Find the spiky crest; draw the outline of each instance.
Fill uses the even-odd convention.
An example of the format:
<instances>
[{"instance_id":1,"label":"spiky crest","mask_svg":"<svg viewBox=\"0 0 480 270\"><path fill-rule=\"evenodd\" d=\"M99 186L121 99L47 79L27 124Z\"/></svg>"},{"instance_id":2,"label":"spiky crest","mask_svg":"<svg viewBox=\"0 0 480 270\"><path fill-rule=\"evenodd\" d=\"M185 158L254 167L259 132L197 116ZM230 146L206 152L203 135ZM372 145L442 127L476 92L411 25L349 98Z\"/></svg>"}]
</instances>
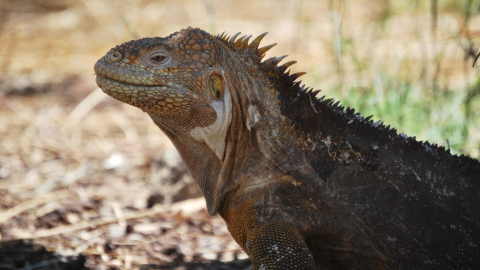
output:
<instances>
[{"instance_id":1,"label":"spiky crest","mask_svg":"<svg viewBox=\"0 0 480 270\"><path fill-rule=\"evenodd\" d=\"M319 119L319 113L328 109L340 121L352 125L359 125L372 131L372 136L388 137L392 143L402 145L414 149L421 148L432 155L441 156L445 158L449 158L454 157L445 147L416 140L415 137L409 137L404 134L398 134L396 129L384 125L383 121L379 120L375 122L370 119L374 116L365 117L355 112L354 108L341 106L339 101L333 104L334 98L326 99L324 95L318 99L317 95L322 90L314 90L300 85L301 81L295 81L306 72L301 72L290 74L290 70L286 70L297 61L290 61L278 66L279 62L288 56L272 57L262 62L261 61L267 51L274 47L276 43L259 48L260 41L268 34L264 33L255 38L249 45L248 41L252 36L244 36L236 40L240 32L229 38L223 33L215 37L230 48L234 49L238 52L243 52L246 59L252 60L264 74L271 74L266 77L276 86L279 86L275 90L288 96L293 100L287 103L291 104L290 112L285 114L293 117L294 108L303 108L311 111L310 115L303 113L302 117L309 115L309 119L301 119L312 124ZM464 160L477 162L477 161L465 155L461 155L459 161ZM307 128L303 132L312 133ZM299 128L305 128L298 125L295 125ZM289 107L285 103L283 106ZM291 119L294 124L295 119Z\"/></svg>"},{"instance_id":2,"label":"spiky crest","mask_svg":"<svg viewBox=\"0 0 480 270\"><path fill-rule=\"evenodd\" d=\"M240 34L242 33L240 32L237 33L231 37L231 40L230 38L229 43L232 43L232 45L235 41L236 37Z\"/></svg>"}]
</instances>

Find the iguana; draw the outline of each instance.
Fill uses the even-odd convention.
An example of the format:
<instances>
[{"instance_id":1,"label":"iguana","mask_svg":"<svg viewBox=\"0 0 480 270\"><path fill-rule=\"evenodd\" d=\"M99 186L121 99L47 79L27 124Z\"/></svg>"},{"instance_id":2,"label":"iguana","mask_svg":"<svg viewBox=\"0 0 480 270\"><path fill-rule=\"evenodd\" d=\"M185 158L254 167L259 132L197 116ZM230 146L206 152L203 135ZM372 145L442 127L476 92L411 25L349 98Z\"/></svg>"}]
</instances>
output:
<instances>
[{"instance_id":1,"label":"iguana","mask_svg":"<svg viewBox=\"0 0 480 270\"><path fill-rule=\"evenodd\" d=\"M304 86L296 79L304 73L290 74L287 70L295 61L278 64L285 56L263 60L265 53L276 44L260 48L259 44L266 32L249 43L251 36L238 38L239 33L229 37L224 34L213 36L202 30L189 27L164 38L156 37L127 42L112 49L95 64L96 82L105 93L123 102L141 108L171 140L179 152L188 170L204 194L210 215L221 214L233 237L251 258L254 269L480 269L480 162L465 156L455 156L439 146L417 141L379 122L375 122L328 99L317 97L318 92Z\"/></svg>"}]
</instances>

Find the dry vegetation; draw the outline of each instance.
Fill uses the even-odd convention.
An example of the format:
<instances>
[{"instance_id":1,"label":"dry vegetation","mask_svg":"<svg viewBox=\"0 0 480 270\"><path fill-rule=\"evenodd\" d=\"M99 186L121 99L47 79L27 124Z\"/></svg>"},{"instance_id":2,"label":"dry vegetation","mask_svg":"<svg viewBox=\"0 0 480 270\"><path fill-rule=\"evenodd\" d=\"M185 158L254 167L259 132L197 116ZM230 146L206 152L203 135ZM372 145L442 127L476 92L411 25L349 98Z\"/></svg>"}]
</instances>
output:
<instances>
[{"instance_id":1,"label":"dry vegetation","mask_svg":"<svg viewBox=\"0 0 480 270\"><path fill-rule=\"evenodd\" d=\"M58 250L65 254L84 254L88 266L99 265L127 268L145 264L159 264L179 261L201 261L215 259L228 260L246 256L233 241L220 217L207 217L203 199L185 200L199 197L200 193L186 172L172 145L144 113L107 97L95 85L93 71L94 62L114 46L128 40L148 36L164 36L190 25L212 32L244 33L255 35L269 31L264 44L277 42L278 46L269 52L269 56L289 54L299 63L292 70L309 72L303 77L305 83L316 88L367 115L372 114L411 136L449 146L454 153L480 157L480 69L472 65L480 47L480 1L436 0L427 1L403 0L314 1L304 0L241 1L187 0L180 1L32 0L0 0L0 228L2 243L18 239L31 239L51 250Z\"/></svg>"}]
</instances>

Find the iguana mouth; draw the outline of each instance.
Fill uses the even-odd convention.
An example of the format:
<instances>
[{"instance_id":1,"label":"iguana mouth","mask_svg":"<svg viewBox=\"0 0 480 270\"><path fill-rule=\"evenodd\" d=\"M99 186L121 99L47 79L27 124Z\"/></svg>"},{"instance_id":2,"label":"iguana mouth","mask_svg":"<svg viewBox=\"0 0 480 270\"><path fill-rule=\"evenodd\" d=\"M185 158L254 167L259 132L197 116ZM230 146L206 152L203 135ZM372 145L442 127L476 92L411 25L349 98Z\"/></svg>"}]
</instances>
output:
<instances>
[{"instance_id":1,"label":"iguana mouth","mask_svg":"<svg viewBox=\"0 0 480 270\"><path fill-rule=\"evenodd\" d=\"M140 108L145 111L167 112L180 111L180 108L189 106L191 99L185 94L181 94L185 92L185 90L178 86L169 83L162 85L145 85L128 83L120 81L98 74L97 73L96 82L103 92L116 99L129 104Z\"/></svg>"},{"instance_id":2,"label":"iguana mouth","mask_svg":"<svg viewBox=\"0 0 480 270\"><path fill-rule=\"evenodd\" d=\"M131 69L127 67L123 67L120 65L112 65L105 61L103 58L96 62L94 69L97 77L97 83L99 77L101 78L108 79L110 83L116 82L125 85L146 86L144 87L159 86L165 86L167 83L162 83L157 79L152 78L151 74L145 71L137 70L133 75Z\"/></svg>"},{"instance_id":3,"label":"iguana mouth","mask_svg":"<svg viewBox=\"0 0 480 270\"><path fill-rule=\"evenodd\" d=\"M126 81L117 80L107 76L103 76L95 73L96 77L97 84L101 83L103 87L104 86L108 86L121 89L127 90L131 90L135 89L140 91L149 89L154 90L152 89L161 90L167 90L167 84L149 85L132 83L124 82Z\"/></svg>"}]
</instances>

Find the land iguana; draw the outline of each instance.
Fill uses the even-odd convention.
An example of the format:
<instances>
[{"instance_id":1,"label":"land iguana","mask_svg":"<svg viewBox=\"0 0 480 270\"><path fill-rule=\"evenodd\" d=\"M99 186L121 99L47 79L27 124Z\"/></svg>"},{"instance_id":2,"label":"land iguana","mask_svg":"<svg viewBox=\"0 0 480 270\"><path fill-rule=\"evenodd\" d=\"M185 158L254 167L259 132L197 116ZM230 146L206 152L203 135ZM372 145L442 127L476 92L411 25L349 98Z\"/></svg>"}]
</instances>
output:
<instances>
[{"instance_id":1,"label":"land iguana","mask_svg":"<svg viewBox=\"0 0 480 270\"><path fill-rule=\"evenodd\" d=\"M259 44L266 32L249 43L250 37L237 38L239 33L229 37L224 34L213 36L202 30L189 27L164 38L156 37L127 42L112 49L95 64L96 82L105 93L123 102L141 108L171 140L179 152L188 170L199 186L205 197L209 214L222 216L234 238L251 258L254 269L480 269L480 163L470 157L453 155L442 147L401 134L380 121L375 122L328 99L317 97L318 92L301 85L297 78L304 73L290 74L287 70L295 61L278 64L285 56L261 60L274 44L260 48Z\"/></svg>"}]
</instances>

